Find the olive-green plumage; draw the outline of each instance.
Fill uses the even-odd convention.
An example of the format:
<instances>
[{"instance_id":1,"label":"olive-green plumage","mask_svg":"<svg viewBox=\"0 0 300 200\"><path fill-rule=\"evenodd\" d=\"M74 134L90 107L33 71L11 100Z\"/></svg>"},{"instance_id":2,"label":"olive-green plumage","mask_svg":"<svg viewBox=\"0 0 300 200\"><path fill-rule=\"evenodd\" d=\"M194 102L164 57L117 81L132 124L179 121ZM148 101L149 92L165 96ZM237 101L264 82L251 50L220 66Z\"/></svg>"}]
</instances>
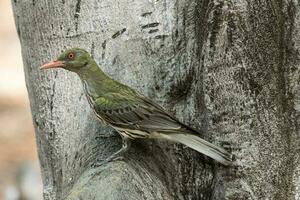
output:
<instances>
[{"instance_id":1,"label":"olive-green plumage","mask_svg":"<svg viewBox=\"0 0 300 200\"><path fill-rule=\"evenodd\" d=\"M78 74L82 81L88 101L98 118L103 122L113 127L122 135L125 142L123 148L109 159L110 160L116 157L120 152L124 152L128 147L128 139L143 138L161 138L166 139L184 144L220 162L225 165L231 164L232 158L231 154L227 152L223 149L212 144L200 138L198 133L189 127L180 122L167 112L160 106L151 100L135 91L135 90L109 77L100 69L95 61L84 49L74 48L66 51L59 56L58 60L42 66L42 68L53 68L60 67Z\"/></svg>"}]
</instances>

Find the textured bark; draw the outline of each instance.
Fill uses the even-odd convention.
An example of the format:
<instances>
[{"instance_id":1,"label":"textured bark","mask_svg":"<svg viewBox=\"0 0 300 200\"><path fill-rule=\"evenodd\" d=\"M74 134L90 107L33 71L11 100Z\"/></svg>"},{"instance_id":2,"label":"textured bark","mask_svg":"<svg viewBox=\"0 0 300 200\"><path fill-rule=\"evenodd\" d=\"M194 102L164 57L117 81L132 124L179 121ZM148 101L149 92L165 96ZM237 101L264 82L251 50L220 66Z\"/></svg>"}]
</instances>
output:
<instances>
[{"instance_id":1,"label":"textured bark","mask_svg":"<svg viewBox=\"0 0 300 200\"><path fill-rule=\"evenodd\" d=\"M300 199L300 142L299 134L300 88L299 84L300 76L300 10L299 2L294 0L229 1L189 0L114 0L58 1L12 0L18 34L21 41L25 75L36 133L36 137L43 178L45 199L184 199ZM69 47L83 47L90 51L103 70L116 79L129 85L155 100L177 116L181 121L199 130L205 138L217 144L229 147L236 157L236 167L225 168L214 163L200 154L182 146L163 141L136 141L124 161L118 161L96 168L90 166L98 159L104 159L120 147L120 138L111 128L101 126L92 113L85 99L78 76L61 70L43 71L38 70L40 64L55 58L62 51Z\"/></svg>"}]
</instances>

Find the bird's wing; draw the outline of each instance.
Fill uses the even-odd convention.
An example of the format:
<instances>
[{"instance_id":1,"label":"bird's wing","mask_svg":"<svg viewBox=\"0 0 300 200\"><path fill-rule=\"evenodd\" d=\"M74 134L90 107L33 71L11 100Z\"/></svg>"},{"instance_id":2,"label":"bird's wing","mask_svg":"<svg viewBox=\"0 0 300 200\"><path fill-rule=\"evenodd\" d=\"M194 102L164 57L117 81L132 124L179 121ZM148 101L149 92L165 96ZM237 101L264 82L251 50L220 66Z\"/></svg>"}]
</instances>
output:
<instances>
[{"instance_id":1,"label":"bird's wing","mask_svg":"<svg viewBox=\"0 0 300 200\"><path fill-rule=\"evenodd\" d=\"M140 95L136 96L127 95L123 95L119 93L110 93L105 96L99 98L95 100L94 107L97 114L100 115L103 120L115 127L131 130L139 130L147 132L160 131L175 131L180 129L184 126L169 114L161 107L145 97Z\"/></svg>"}]
</instances>

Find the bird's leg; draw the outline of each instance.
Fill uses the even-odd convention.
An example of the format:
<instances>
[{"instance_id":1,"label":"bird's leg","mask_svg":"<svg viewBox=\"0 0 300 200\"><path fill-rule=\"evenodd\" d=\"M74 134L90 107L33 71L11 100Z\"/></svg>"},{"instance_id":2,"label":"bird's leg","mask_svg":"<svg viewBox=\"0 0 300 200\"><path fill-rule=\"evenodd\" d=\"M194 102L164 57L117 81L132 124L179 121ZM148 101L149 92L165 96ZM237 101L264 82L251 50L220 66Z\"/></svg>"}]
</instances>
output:
<instances>
[{"instance_id":1,"label":"bird's leg","mask_svg":"<svg viewBox=\"0 0 300 200\"><path fill-rule=\"evenodd\" d=\"M126 137L122 137L122 148L113 154L104 161L107 162L108 162L116 160L123 159L124 152L125 153L126 153L130 147L131 146L131 142L130 139L129 139Z\"/></svg>"},{"instance_id":2,"label":"bird's leg","mask_svg":"<svg viewBox=\"0 0 300 200\"><path fill-rule=\"evenodd\" d=\"M126 137L122 137L122 148L118 150L118 151L114 153L106 159L104 161L95 163L91 166L96 167L97 167L112 161L119 160L123 159L123 154L127 152L131 145L131 143L130 139Z\"/></svg>"}]
</instances>

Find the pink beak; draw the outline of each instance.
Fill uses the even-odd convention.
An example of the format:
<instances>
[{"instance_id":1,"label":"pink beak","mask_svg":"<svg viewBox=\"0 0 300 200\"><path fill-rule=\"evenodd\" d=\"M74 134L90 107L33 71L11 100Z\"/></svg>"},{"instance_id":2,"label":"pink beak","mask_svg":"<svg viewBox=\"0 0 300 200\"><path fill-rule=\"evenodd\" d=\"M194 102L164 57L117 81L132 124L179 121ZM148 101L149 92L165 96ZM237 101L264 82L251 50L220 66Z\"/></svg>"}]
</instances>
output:
<instances>
[{"instance_id":1,"label":"pink beak","mask_svg":"<svg viewBox=\"0 0 300 200\"><path fill-rule=\"evenodd\" d=\"M64 67L65 65L63 61L59 61L57 59L56 61L52 61L41 66L40 69L43 69L56 68Z\"/></svg>"}]
</instances>

